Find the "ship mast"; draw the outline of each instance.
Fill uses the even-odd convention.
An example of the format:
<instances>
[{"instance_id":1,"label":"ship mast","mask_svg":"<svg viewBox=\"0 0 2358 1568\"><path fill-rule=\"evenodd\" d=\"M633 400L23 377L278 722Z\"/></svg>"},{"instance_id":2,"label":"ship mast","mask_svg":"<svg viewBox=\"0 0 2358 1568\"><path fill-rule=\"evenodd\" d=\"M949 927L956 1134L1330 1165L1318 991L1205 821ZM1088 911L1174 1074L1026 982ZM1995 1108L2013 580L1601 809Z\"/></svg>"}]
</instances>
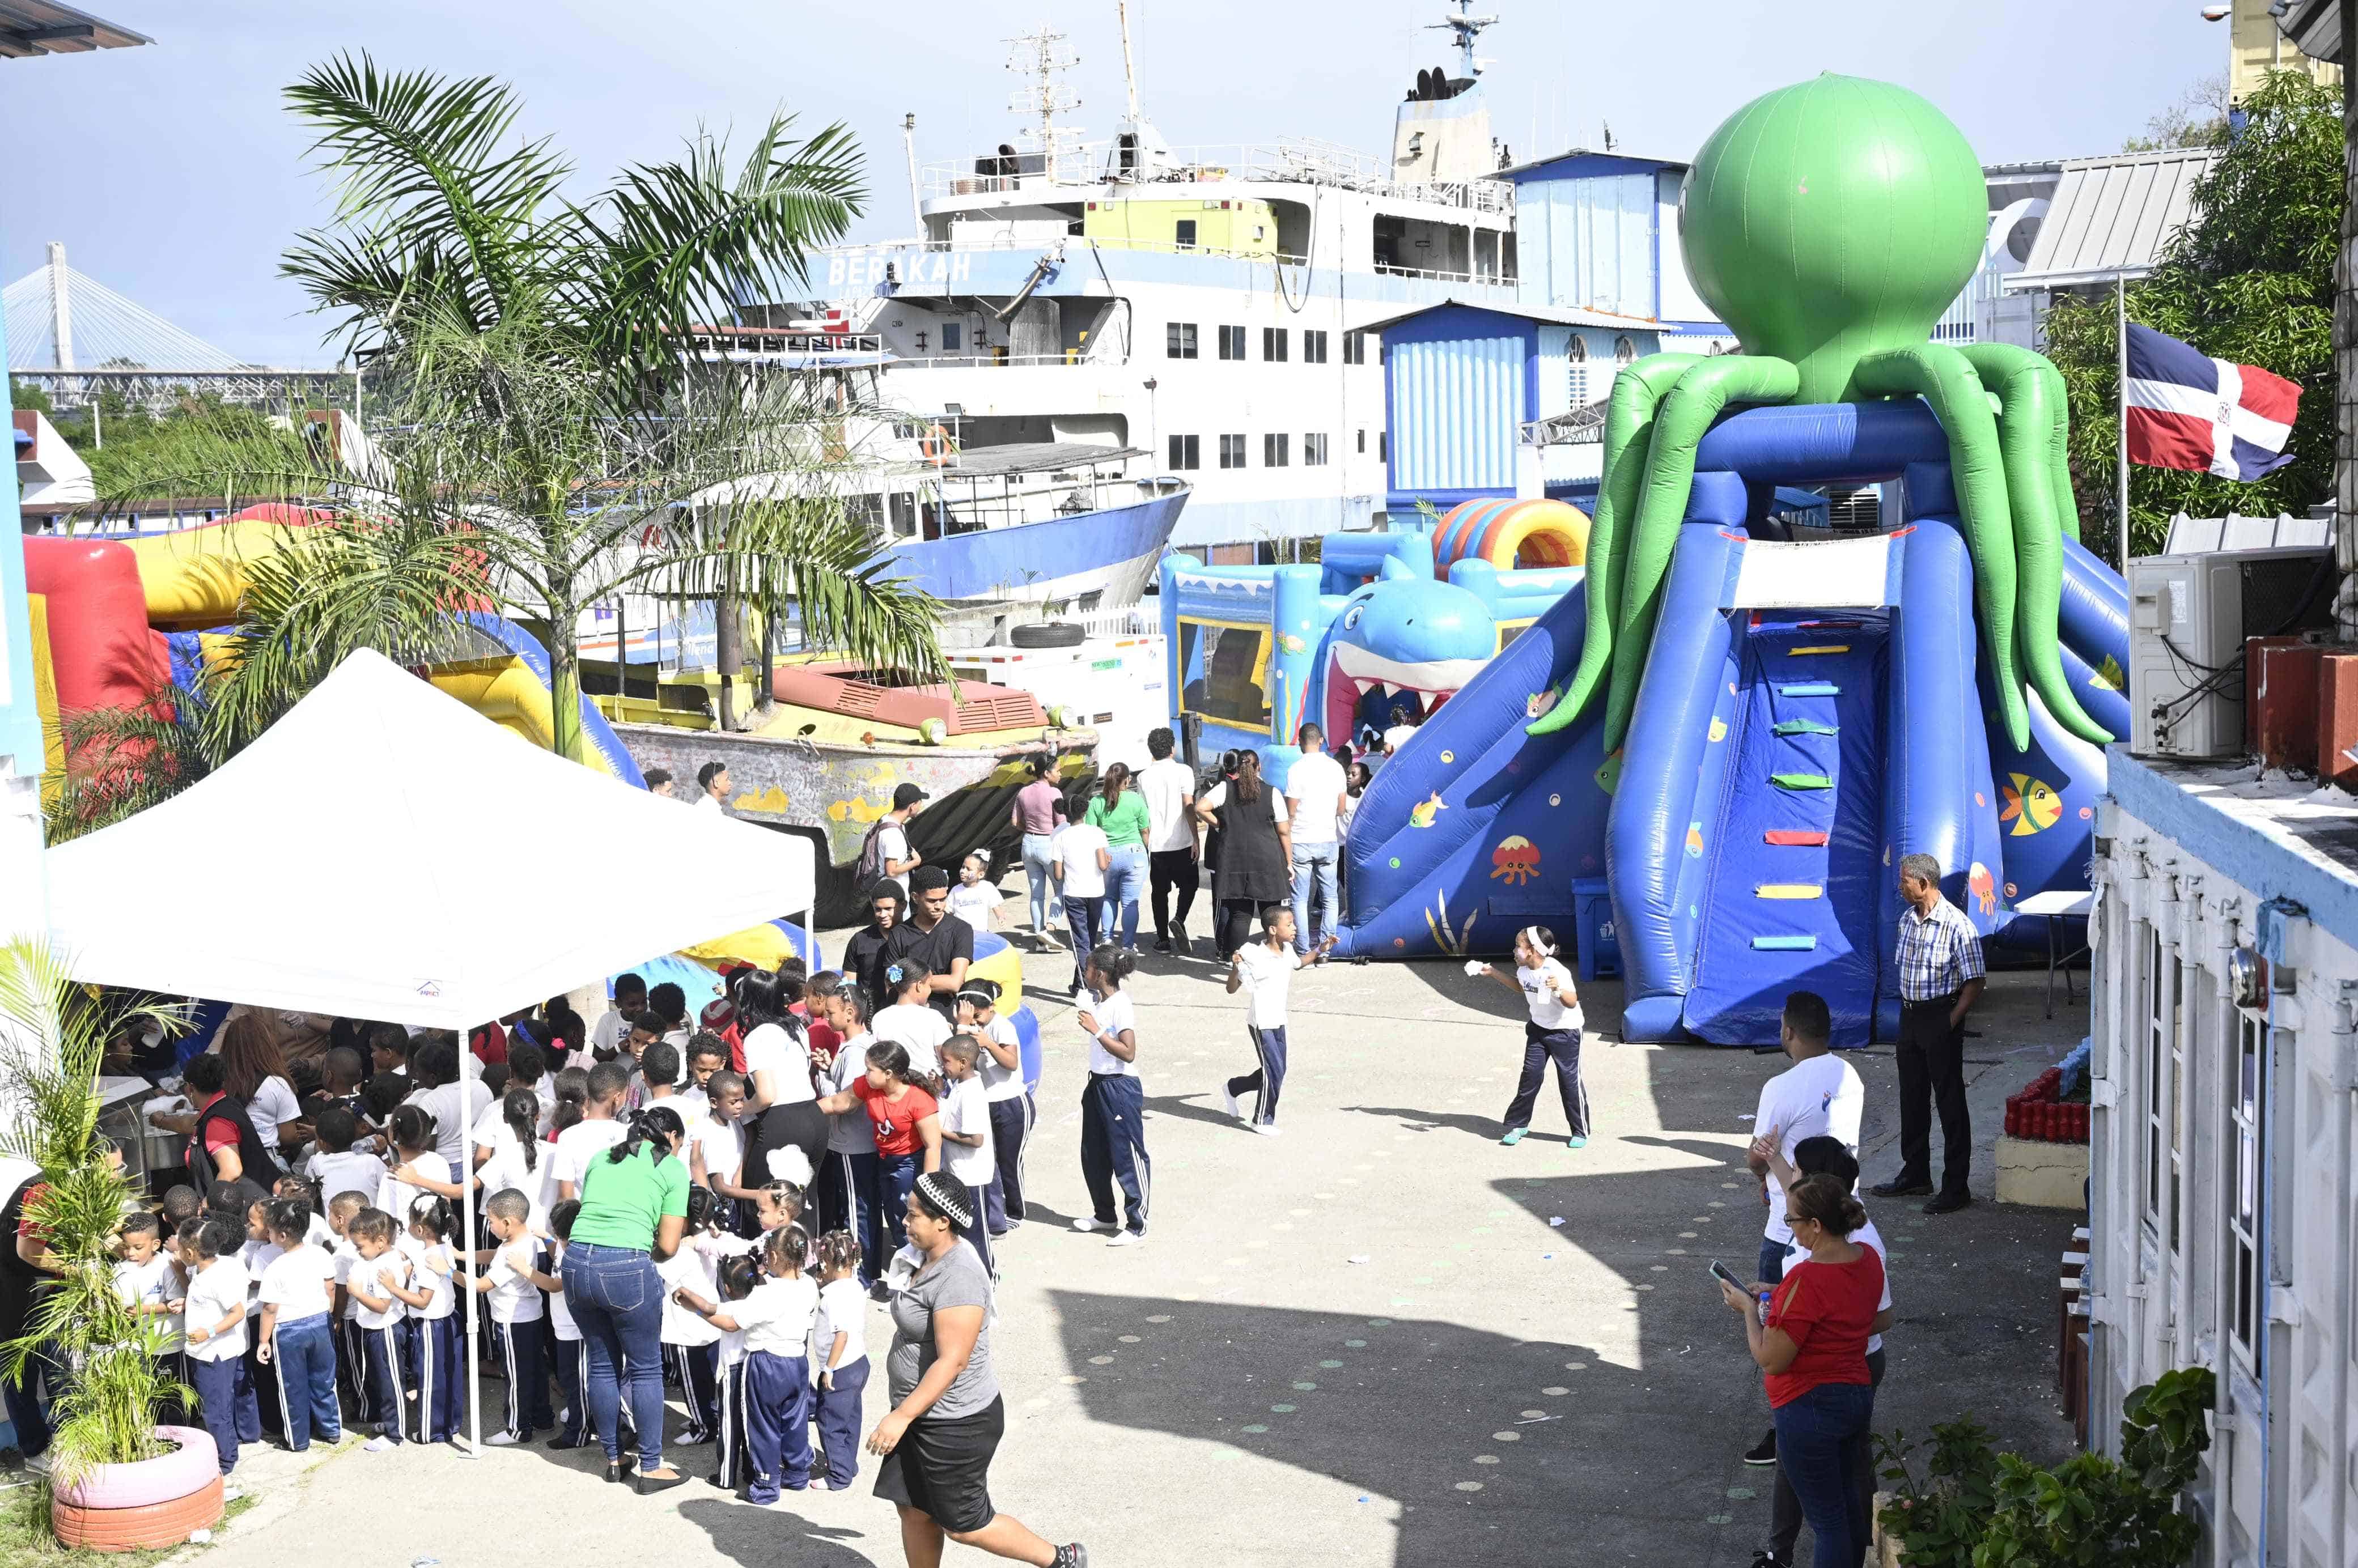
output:
<instances>
[{"instance_id":1,"label":"ship mast","mask_svg":"<svg viewBox=\"0 0 2358 1568\"><path fill-rule=\"evenodd\" d=\"M1140 103L1129 19L1127 0L1118 0L1118 12L1126 91L1127 117L1133 124L1140 119Z\"/></svg>"},{"instance_id":2,"label":"ship mast","mask_svg":"<svg viewBox=\"0 0 2358 1568\"><path fill-rule=\"evenodd\" d=\"M1477 59L1475 53L1476 41L1481 32L1499 20L1498 15L1475 16L1470 13L1471 0L1452 0L1455 9L1444 13L1442 22L1427 25L1429 30L1446 30L1454 33L1454 46L1461 55L1461 65L1457 80L1471 81L1478 77L1487 59Z\"/></svg>"},{"instance_id":3,"label":"ship mast","mask_svg":"<svg viewBox=\"0 0 2358 1568\"><path fill-rule=\"evenodd\" d=\"M1063 85L1058 78L1079 64L1078 55L1062 47L1066 38L1044 22L1032 33L1003 40L1011 49L1007 70L1033 78L1031 85L1018 90L1010 100L1011 110L1039 118L1038 136L1046 177L1054 182L1060 143L1077 136L1076 127L1057 128L1056 115L1077 108L1082 101Z\"/></svg>"}]
</instances>

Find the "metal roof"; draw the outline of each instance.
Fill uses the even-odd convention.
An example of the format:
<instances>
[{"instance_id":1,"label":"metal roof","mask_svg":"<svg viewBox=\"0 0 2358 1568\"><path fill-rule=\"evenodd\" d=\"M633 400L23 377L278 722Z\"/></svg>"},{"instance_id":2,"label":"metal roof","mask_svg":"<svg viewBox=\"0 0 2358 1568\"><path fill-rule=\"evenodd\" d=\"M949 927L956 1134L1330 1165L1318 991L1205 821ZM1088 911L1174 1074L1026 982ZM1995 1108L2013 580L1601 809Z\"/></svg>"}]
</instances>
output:
<instances>
[{"instance_id":1,"label":"metal roof","mask_svg":"<svg viewBox=\"0 0 2358 1568\"><path fill-rule=\"evenodd\" d=\"M2286 12L2276 18L2278 27L2301 53L2324 61L2339 61L2341 51L2341 0L2293 0Z\"/></svg>"},{"instance_id":2,"label":"metal roof","mask_svg":"<svg viewBox=\"0 0 2358 1568\"><path fill-rule=\"evenodd\" d=\"M946 478L991 478L1065 469L1086 468L1146 455L1141 449L1068 442L1011 443L959 449L946 465L930 469Z\"/></svg>"},{"instance_id":3,"label":"metal roof","mask_svg":"<svg viewBox=\"0 0 2358 1568\"><path fill-rule=\"evenodd\" d=\"M76 53L150 44L151 38L52 0L0 0L0 58L27 58L57 53Z\"/></svg>"},{"instance_id":4,"label":"metal roof","mask_svg":"<svg viewBox=\"0 0 2358 1568\"><path fill-rule=\"evenodd\" d=\"M1584 308L1469 300L1452 297L1367 324L1361 330L1379 330L1442 308L1457 307L1558 325L1630 329L1659 331L1667 330L1660 320Z\"/></svg>"},{"instance_id":5,"label":"metal roof","mask_svg":"<svg viewBox=\"0 0 2358 1568\"><path fill-rule=\"evenodd\" d=\"M2066 161L2023 270L2005 279L2008 291L2057 287L2147 276L2170 237L2194 215L2193 188L2219 157L2218 149L2194 147Z\"/></svg>"},{"instance_id":6,"label":"metal roof","mask_svg":"<svg viewBox=\"0 0 2358 1568\"><path fill-rule=\"evenodd\" d=\"M1689 160L1662 158L1617 148L1608 149L1574 146L1553 154L1503 167L1482 177L1487 178L1506 178L1552 164L1580 157L1607 157L1656 165L1661 168L1682 170L1691 167Z\"/></svg>"}]
</instances>

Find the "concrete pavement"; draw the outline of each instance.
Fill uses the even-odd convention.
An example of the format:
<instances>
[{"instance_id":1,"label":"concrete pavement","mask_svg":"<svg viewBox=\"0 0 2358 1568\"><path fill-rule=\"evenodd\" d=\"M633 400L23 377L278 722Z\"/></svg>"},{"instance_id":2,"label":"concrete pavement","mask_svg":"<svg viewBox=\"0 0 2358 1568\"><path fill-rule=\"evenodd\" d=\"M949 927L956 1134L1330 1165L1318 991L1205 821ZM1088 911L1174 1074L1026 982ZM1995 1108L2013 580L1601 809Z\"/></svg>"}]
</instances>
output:
<instances>
[{"instance_id":1,"label":"concrete pavement","mask_svg":"<svg viewBox=\"0 0 2358 1568\"><path fill-rule=\"evenodd\" d=\"M1047 1061L1032 1155L1033 1221L1007 1240L994 1350L1010 1420L991 1480L996 1502L1053 1540L1085 1540L1098 1564L1744 1563L1766 1530L1769 1475L1738 1457L1768 1424L1757 1373L1704 1270L1713 1257L1749 1269L1763 1208L1740 1163L1758 1087L1782 1058L1731 1050L1623 1044L1593 1029L1584 1054L1598 1136L1571 1152L1551 1086L1531 1137L1512 1150L1495 1142L1522 1044L1516 999L1445 964L1325 967L1296 979L1282 1137L1253 1137L1219 1112L1219 1080L1251 1066L1240 1011L1210 963L1150 958L1136 979L1154 1187L1149 1244L1120 1251L1066 1227L1087 1206L1076 1157L1084 1049L1063 993L1070 960L1058 951L1028 957L1029 999L1043 1020ZM260 1568L329 1554L344 1568L594 1563L899 1563L894 1513L870 1494L872 1461L852 1492L795 1494L773 1510L741 1505L700 1481L654 1499L600 1484L590 1458L532 1448L467 1459L448 1449L343 1454L269 1498L203 1554L222 1568ZM1898 1313L1877 1426L1916 1433L1970 1410L2017 1450L2051 1463L2069 1442L2053 1392L2053 1278L2073 1217L1995 1206L1987 1152L2002 1100L2084 1032L2085 1000L2045 1022L2032 975L1997 977L1972 1043L1978 1205L1936 1221L1909 1204L1871 1205L1890 1244ZM1868 1089L1865 1160L1872 1181L1896 1165L1892 1065L1887 1046L1854 1055ZM1617 1021L1617 988L1587 987L1590 1017ZM891 1332L880 1307L869 1329L879 1359ZM870 1424L886 1407L880 1367L870 1398ZM682 1450L696 1474L709 1470L709 1450Z\"/></svg>"}]
</instances>

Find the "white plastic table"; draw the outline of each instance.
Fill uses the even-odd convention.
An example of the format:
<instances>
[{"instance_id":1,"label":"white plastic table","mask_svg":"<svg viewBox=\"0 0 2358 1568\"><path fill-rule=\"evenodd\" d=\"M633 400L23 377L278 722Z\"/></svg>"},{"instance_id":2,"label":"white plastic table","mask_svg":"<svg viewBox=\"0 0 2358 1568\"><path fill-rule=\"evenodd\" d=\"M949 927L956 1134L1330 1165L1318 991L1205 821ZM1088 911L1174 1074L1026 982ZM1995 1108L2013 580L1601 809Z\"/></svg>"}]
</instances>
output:
<instances>
[{"instance_id":1,"label":"white plastic table","mask_svg":"<svg viewBox=\"0 0 2358 1568\"><path fill-rule=\"evenodd\" d=\"M2084 941L2079 947L2065 949L2064 921L2075 917L2084 920L2093 912L2093 893L2061 891L2039 893L2017 903L2015 909L2018 914L2042 916L2047 920L2049 946L2048 971L2045 1000L2045 1016L2052 1019L2052 986L2059 970L2064 979L2067 1001L2074 1000L2069 966L2071 960L2091 951Z\"/></svg>"}]
</instances>

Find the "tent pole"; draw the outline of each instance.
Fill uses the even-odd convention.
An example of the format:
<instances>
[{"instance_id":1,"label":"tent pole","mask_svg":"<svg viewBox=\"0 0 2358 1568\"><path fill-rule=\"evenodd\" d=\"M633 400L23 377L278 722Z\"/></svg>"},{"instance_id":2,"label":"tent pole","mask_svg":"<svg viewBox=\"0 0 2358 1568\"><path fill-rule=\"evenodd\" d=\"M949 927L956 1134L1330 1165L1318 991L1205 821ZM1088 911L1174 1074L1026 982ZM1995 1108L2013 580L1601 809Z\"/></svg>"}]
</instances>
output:
<instances>
[{"instance_id":1,"label":"tent pole","mask_svg":"<svg viewBox=\"0 0 2358 1568\"><path fill-rule=\"evenodd\" d=\"M476 1239L472 1126L469 1085L477 1080L470 1029L460 1029L459 1039L460 1085L460 1115L465 1126L461 1142L461 1170L456 1173L461 1189L461 1217L463 1245L471 1262L465 1296L468 1383L468 1457L481 1458L482 1447L480 1428L480 1316L486 1304L471 1284L475 1270L471 1266Z\"/></svg>"}]
</instances>

